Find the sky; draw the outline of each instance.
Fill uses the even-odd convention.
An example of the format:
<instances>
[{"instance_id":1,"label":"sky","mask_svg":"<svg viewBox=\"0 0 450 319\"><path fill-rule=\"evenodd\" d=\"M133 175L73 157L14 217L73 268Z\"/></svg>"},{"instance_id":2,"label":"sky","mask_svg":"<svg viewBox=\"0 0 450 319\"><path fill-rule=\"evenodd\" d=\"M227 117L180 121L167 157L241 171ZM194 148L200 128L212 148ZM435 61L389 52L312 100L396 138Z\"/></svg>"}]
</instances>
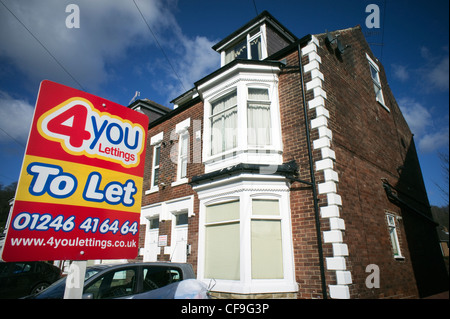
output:
<instances>
[{"instance_id":1,"label":"sky","mask_svg":"<svg viewBox=\"0 0 450 319\"><path fill-rule=\"evenodd\" d=\"M192 88L194 83L220 67L220 55L210 48L215 44L266 9L289 30L299 38L309 34L316 34L360 25L375 55L384 66L390 87L413 133L430 203L437 206L447 205L448 201L439 188L448 189L448 174L446 181L439 154L449 153L449 2L445 0L414 1L410 0L321 0L317 1L277 0L40 0L0 0L0 184L7 185L18 180L40 82L45 79L76 88L127 106L138 91L141 99L146 98L171 108L170 101ZM369 28L374 12L365 8L374 3L380 9L379 26ZM77 5L78 11L73 9L73 4Z\"/></svg>"}]
</instances>

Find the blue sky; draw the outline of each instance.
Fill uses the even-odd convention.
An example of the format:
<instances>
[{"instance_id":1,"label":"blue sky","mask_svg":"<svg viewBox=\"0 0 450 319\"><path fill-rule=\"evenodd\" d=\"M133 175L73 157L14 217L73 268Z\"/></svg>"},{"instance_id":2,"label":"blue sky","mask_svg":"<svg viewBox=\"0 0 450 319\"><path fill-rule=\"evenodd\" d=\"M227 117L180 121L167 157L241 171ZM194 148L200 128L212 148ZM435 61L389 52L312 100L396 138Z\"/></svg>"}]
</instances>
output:
<instances>
[{"instance_id":1,"label":"blue sky","mask_svg":"<svg viewBox=\"0 0 450 319\"><path fill-rule=\"evenodd\" d=\"M7 185L18 179L40 81L47 79L89 92L126 106L138 90L141 98L147 98L169 107L172 99L193 87L193 83L220 67L220 56L210 47L266 9L297 37L361 25L375 55L384 65L390 86L414 134L426 186L431 204L440 206L448 203L436 185L447 188L438 154L449 154L449 3L445 0L413 1L399 0L343 0L339 1L233 0L220 1L204 0L135 0L136 4L131 0L19 0L0 0L0 183ZM381 11L380 28L366 28L366 7L369 3L378 5ZM65 10L69 4L77 4L80 11L80 28L66 28L66 19L70 13Z\"/></svg>"}]
</instances>

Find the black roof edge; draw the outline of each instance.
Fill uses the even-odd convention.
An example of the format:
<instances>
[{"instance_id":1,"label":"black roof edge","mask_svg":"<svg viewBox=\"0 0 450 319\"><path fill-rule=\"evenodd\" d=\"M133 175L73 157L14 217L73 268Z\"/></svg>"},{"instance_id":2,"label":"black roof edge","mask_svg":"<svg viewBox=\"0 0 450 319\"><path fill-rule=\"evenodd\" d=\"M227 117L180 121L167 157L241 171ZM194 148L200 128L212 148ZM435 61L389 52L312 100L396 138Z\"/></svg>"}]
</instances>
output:
<instances>
[{"instance_id":1,"label":"black roof edge","mask_svg":"<svg viewBox=\"0 0 450 319\"><path fill-rule=\"evenodd\" d=\"M216 171L192 177L189 183L192 186L200 184L206 181L214 180L233 175L244 173L268 174L264 172L267 170L270 165L254 164L247 164L241 163L236 165L229 167ZM298 166L294 159L281 165L277 165L276 171L270 170L270 174L273 174L285 176L294 176L298 174Z\"/></svg>"}]
</instances>

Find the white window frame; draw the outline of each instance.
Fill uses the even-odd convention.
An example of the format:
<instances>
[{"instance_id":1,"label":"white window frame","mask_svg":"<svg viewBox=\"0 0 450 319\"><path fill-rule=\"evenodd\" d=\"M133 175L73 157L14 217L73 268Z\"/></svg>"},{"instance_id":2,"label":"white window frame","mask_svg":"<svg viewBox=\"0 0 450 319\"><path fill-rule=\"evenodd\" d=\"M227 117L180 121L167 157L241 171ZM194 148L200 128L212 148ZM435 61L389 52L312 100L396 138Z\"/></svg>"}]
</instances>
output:
<instances>
[{"instance_id":1,"label":"white window frame","mask_svg":"<svg viewBox=\"0 0 450 319\"><path fill-rule=\"evenodd\" d=\"M401 260L405 259L401 252L400 242L399 242L396 222L397 218L396 215L390 213L386 213L386 218L389 234L393 255L395 259ZM397 253L394 252L397 250Z\"/></svg>"},{"instance_id":2,"label":"white window frame","mask_svg":"<svg viewBox=\"0 0 450 319\"><path fill-rule=\"evenodd\" d=\"M205 278L205 235L207 223L205 217L207 206L222 203L239 200L240 214L240 280L233 280L215 279L215 285L212 290L233 293L247 294L251 293L284 292L295 292L299 290L295 279L291 221L289 188L284 177L273 175L255 175L243 174L228 179L225 184L221 181L216 181L200 186L194 186L194 190L198 193L200 202L199 209L199 217L198 278L208 284L213 278ZM283 279L253 279L252 275L251 230L252 220L280 220L282 241ZM280 215L252 215L252 199L267 199L278 200ZM260 181L253 181L256 177Z\"/></svg>"},{"instance_id":3,"label":"white window frame","mask_svg":"<svg viewBox=\"0 0 450 319\"><path fill-rule=\"evenodd\" d=\"M280 115L278 93L278 67L269 66L248 65L244 64L238 64L231 69L199 87L199 89L204 98L204 120L202 160L205 165L205 171L206 173L218 170L241 163L272 165L281 165L283 160L282 157L282 143ZM212 103L218 99L234 91L237 93L237 131L235 135L238 137L236 147L217 154L211 154L212 143L211 140L212 129L211 124ZM261 88L268 89L270 108L271 134L271 141L270 145L258 146L248 144L248 117L247 113L248 103L248 88Z\"/></svg>"},{"instance_id":4,"label":"white window frame","mask_svg":"<svg viewBox=\"0 0 450 319\"><path fill-rule=\"evenodd\" d=\"M384 95L380 78L380 69L376 62L366 53L366 57L369 63L369 69L372 82L379 90L380 93L379 97L376 93L375 89L374 88L375 93L375 97L376 101L382 105L386 110L390 112L390 109L386 106L384 98ZM372 69L376 72L375 79L373 78L372 73Z\"/></svg>"},{"instance_id":5,"label":"white window frame","mask_svg":"<svg viewBox=\"0 0 450 319\"><path fill-rule=\"evenodd\" d=\"M262 60L268 57L266 42L266 24L259 26L259 30L255 34L251 35L251 32L255 30L256 28L251 29L246 31L244 36L240 36L237 40L233 40L233 45L228 47L228 50L222 50L222 61L221 65L223 66L235 60L235 57L227 62L227 52L234 47L240 43L245 42L246 46L247 54L247 59L257 60L252 58L251 54L250 45L252 41L259 37L261 42L261 58L258 60Z\"/></svg>"},{"instance_id":6,"label":"white window frame","mask_svg":"<svg viewBox=\"0 0 450 319\"><path fill-rule=\"evenodd\" d=\"M145 193L146 195L152 193L159 191L159 185L154 185L155 174L155 170L160 168L161 156L161 152L162 142L164 134L165 133L161 132L151 138L150 141L150 146L153 147L152 152L151 176L150 179L150 186L149 190L146 190ZM159 146L160 152L160 156L158 165L155 165L156 153L156 151Z\"/></svg>"},{"instance_id":7,"label":"white window frame","mask_svg":"<svg viewBox=\"0 0 450 319\"><path fill-rule=\"evenodd\" d=\"M188 130L190 126L191 122L190 118L189 118L181 122L176 125L175 132L178 136L178 144L177 167L177 172L176 181L171 184L172 187L187 183L189 179L187 176L187 171L188 163L190 163L190 135ZM187 145L187 153L182 156L183 141L186 141ZM185 159L185 166L186 176L182 177L182 164Z\"/></svg>"}]
</instances>

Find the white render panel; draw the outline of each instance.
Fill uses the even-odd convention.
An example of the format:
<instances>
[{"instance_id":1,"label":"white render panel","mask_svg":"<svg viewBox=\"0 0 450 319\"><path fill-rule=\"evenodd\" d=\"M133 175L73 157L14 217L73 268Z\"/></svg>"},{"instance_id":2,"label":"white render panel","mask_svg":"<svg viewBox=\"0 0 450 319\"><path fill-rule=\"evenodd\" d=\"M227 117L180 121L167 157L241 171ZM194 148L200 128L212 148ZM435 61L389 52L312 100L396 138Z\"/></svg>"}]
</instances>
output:
<instances>
[{"instance_id":1,"label":"white render panel","mask_svg":"<svg viewBox=\"0 0 450 319\"><path fill-rule=\"evenodd\" d=\"M340 195L331 193L332 194L327 194L327 199L328 205L337 205L342 206L342 200Z\"/></svg>"},{"instance_id":2,"label":"white render panel","mask_svg":"<svg viewBox=\"0 0 450 319\"><path fill-rule=\"evenodd\" d=\"M333 255L336 256L348 256L348 248L347 244L341 243L333 243Z\"/></svg>"},{"instance_id":3,"label":"white render panel","mask_svg":"<svg viewBox=\"0 0 450 319\"><path fill-rule=\"evenodd\" d=\"M337 172L334 172L336 171L330 169L326 169L325 171L324 169L324 175L325 181L333 181L338 182L339 180Z\"/></svg>"},{"instance_id":4,"label":"white render panel","mask_svg":"<svg viewBox=\"0 0 450 319\"><path fill-rule=\"evenodd\" d=\"M313 89L317 87L322 87L322 80L318 78L313 79L313 80L306 83L306 90L308 91Z\"/></svg>"},{"instance_id":5,"label":"white render panel","mask_svg":"<svg viewBox=\"0 0 450 319\"><path fill-rule=\"evenodd\" d=\"M321 217L323 218L338 217L340 216L340 211L339 206L335 205L328 205L330 206L325 206L320 208Z\"/></svg>"},{"instance_id":6,"label":"white render panel","mask_svg":"<svg viewBox=\"0 0 450 319\"><path fill-rule=\"evenodd\" d=\"M326 147L330 147L331 145L330 138L328 137L323 137L313 141L313 147L314 149L318 149Z\"/></svg>"},{"instance_id":7,"label":"white render panel","mask_svg":"<svg viewBox=\"0 0 450 319\"><path fill-rule=\"evenodd\" d=\"M332 181L328 181L330 182L320 183L318 185L318 190L319 194L336 193L337 191L336 183Z\"/></svg>"},{"instance_id":8,"label":"white render panel","mask_svg":"<svg viewBox=\"0 0 450 319\"><path fill-rule=\"evenodd\" d=\"M329 148L322 148L321 151L323 160L324 159L330 159L335 160L335 152Z\"/></svg>"},{"instance_id":9,"label":"white render panel","mask_svg":"<svg viewBox=\"0 0 450 319\"><path fill-rule=\"evenodd\" d=\"M319 96L309 101L308 102L309 109L312 109L319 106L323 106L325 105L325 101L323 97L321 96Z\"/></svg>"},{"instance_id":10,"label":"white render panel","mask_svg":"<svg viewBox=\"0 0 450 319\"><path fill-rule=\"evenodd\" d=\"M316 118L311 121L311 127L312 129L317 128L322 126L326 126L328 125L327 118L325 116L321 116Z\"/></svg>"},{"instance_id":11,"label":"white render panel","mask_svg":"<svg viewBox=\"0 0 450 319\"><path fill-rule=\"evenodd\" d=\"M322 159L324 160L316 161L316 171L318 171L328 169L333 169L333 160L329 159Z\"/></svg>"},{"instance_id":12,"label":"white render panel","mask_svg":"<svg viewBox=\"0 0 450 319\"><path fill-rule=\"evenodd\" d=\"M329 270L346 270L346 262L345 257L328 257L326 258L327 268Z\"/></svg>"},{"instance_id":13,"label":"white render panel","mask_svg":"<svg viewBox=\"0 0 450 319\"><path fill-rule=\"evenodd\" d=\"M331 298L336 299L350 299L349 287L346 285L329 285L330 295Z\"/></svg>"},{"instance_id":14,"label":"white render panel","mask_svg":"<svg viewBox=\"0 0 450 319\"><path fill-rule=\"evenodd\" d=\"M314 60L312 61L311 61L307 64L304 66L304 72L306 73L312 71L314 69L319 69L320 67L320 65L318 61Z\"/></svg>"},{"instance_id":15,"label":"white render panel","mask_svg":"<svg viewBox=\"0 0 450 319\"><path fill-rule=\"evenodd\" d=\"M329 231L325 231L323 232L324 242L327 243L338 243L342 242L343 238L342 233L340 230L333 230Z\"/></svg>"},{"instance_id":16,"label":"white render panel","mask_svg":"<svg viewBox=\"0 0 450 319\"><path fill-rule=\"evenodd\" d=\"M339 285L345 285L352 284L352 277L350 271L336 271L337 283Z\"/></svg>"},{"instance_id":17,"label":"white render panel","mask_svg":"<svg viewBox=\"0 0 450 319\"><path fill-rule=\"evenodd\" d=\"M345 223L343 219L341 218L330 218L330 229L335 230L345 230Z\"/></svg>"}]
</instances>

